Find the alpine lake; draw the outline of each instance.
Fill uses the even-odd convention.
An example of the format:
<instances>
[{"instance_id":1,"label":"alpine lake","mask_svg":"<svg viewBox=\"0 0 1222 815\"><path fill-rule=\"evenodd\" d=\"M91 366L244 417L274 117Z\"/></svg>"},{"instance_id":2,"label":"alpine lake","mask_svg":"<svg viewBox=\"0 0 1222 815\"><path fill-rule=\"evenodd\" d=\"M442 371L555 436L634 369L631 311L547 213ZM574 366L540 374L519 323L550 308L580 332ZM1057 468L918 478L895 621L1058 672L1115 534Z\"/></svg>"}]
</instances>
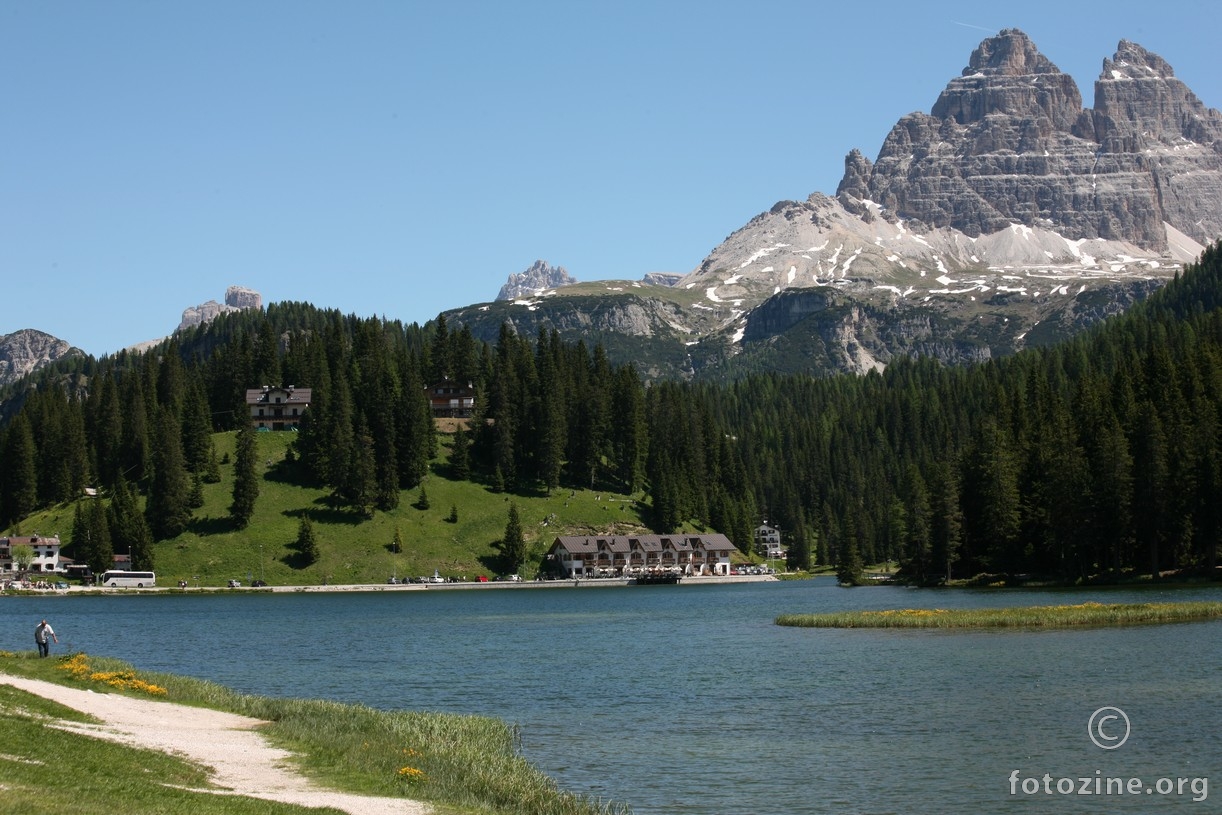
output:
<instances>
[{"instance_id":1,"label":"alpine lake","mask_svg":"<svg viewBox=\"0 0 1222 815\"><path fill-rule=\"evenodd\" d=\"M838 588L831 578L747 584L540 588L527 584L483 591L142 593L132 590L96 595L0 598L0 650L32 650L32 627L45 616L60 635L52 654L79 651L124 659L139 669L196 676L251 694L330 699L389 709L431 710L498 717L518 727L523 754L568 790L629 805L637 815L802 815L806 813L912 813L1216 811L1222 782L1222 621L1116 628L962 631L785 628L773 624L777 615L853 609L945 608L1219 599L1222 588L1156 587L1081 590Z\"/></svg>"}]
</instances>

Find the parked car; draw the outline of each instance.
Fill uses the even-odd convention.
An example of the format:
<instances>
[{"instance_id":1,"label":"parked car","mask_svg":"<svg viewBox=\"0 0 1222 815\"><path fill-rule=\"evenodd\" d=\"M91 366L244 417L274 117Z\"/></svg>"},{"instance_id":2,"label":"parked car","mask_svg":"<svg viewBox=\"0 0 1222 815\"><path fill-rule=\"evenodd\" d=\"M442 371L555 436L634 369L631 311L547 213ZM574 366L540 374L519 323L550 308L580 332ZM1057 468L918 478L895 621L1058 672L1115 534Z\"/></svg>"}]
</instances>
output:
<instances>
[{"instance_id":1,"label":"parked car","mask_svg":"<svg viewBox=\"0 0 1222 815\"><path fill-rule=\"evenodd\" d=\"M477 582L488 582L488 577L484 575L480 575L475 578L476 583Z\"/></svg>"},{"instance_id":2,"label":"parked car","mask_svg":"<svg viewBox=\"0 0 1222 815\"><path fill-rule=\"evenodd\" d=\"M268 585L265 580L259 579L255 579L257 580L252 581L251 586L254 587L265 587Z\"/></svg>"},{"instance_id":3,"label":"parked car","mask_svg":"<svg viewBox=\"0 0 1222 815\"><path fill-rule=\"evenodd\" d=\"M241 582L234 579L229 579L227 585L230 588L234 588L241 587Z\"/></svg>"},{"instance_id":4,"label":"parked car","mask_svg":"<svg viewBox=\"0 0 1222 815\"><path fill-rule=\"evenodd\" d=\"M401 583L397 577L392 577L387 580L389 585L398 585Z\"/></svg>"}]
</instances>

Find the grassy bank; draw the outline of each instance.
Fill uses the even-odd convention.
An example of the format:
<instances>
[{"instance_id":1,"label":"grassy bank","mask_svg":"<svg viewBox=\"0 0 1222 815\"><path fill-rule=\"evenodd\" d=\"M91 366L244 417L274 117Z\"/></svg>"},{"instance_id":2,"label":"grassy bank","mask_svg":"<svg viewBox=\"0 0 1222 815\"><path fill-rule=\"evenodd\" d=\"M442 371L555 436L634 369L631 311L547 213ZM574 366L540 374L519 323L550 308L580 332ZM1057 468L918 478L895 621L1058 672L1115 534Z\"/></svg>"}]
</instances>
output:
<instances>
[{"instance_id":1,"label":"grassy bank","mask_svg":"<svg viewBox=\"0 0 1222 815\"><path fill-rule=\"evenodd\" d=\"M909 609L780 615L775 619L776 625L802 627L847 628L939 628L946 629L971 628L1108 626L1197 621L1222 617L1222 602L1191 602L1114 604L1088 603L1072 605L947 610L943 609Z\"/></svg>"},{"instance_id":2,"label":"grassy bank","mask_svg":"<svg viewBox=\"0 0 1222 815\"><path fill-rule=\"evenodd\" d=\"M296 754L301 772L325 785L348 792L409 798L430 803L443 815L510 813L529 815L608 815L629 810L560 791L553 781L516 753L516 732L504 722L486 717L380 710L319 700L278 699L239 694L214 683L169 674L139 673L118 660L80 655L40 660L32 652L0 653L0 671L101 692L123 693L241 714L271 722L260 731L274 744ZM35 813L110 813L118 808L133 815L175 813L317 813L290 805L176 789L206 786L206 774L199 767L172 757L60 731L48 726L55 719L83 720L81 714L15 689L0 685L0 787L7 811Z\"/></svg>"}]
</instances>

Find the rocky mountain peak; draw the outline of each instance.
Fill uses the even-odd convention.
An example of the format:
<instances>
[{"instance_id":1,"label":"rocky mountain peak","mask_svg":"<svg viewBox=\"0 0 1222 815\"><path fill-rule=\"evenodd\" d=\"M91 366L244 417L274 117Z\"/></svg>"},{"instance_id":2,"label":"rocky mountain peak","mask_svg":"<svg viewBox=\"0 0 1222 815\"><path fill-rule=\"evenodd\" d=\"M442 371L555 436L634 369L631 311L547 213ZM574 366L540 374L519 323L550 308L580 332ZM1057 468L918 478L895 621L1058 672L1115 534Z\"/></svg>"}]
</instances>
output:
<instances>
[{"instance_id":1,"label":"rocky mountain peak","mask_svg":"<svg viewBox=\"0 0 1222 815\"><path fill-rule=\"evenodd\" d=\"M931 110L931 115L938 120L953 120L962 126L983 121L990 115L1001 114L1012 117L1043 118L1056 130L1068 130L1082 111L1082 99L1076 83L1040 52L1026 34L1016 29L1009 29L984 41L974 50L962 75L948 83Z\"/></svg>"},{"instance_id":2,"label":"rocky mountain peak","mask_svg":"<svg viewBox=\"0 0 1222 815\"><path fill-rule=\"evenodd\" d=\"M1122 41L1095 86L1095 108L1085 110L1076 83L1039 52L1024 32L1008 28L977 46L961 76L951 79L928 114L911 113L896 123L872 165L857 151L849 154L837 195L847 210L865 218L871 212L866 202L879 205L882 218L906 221L916 229L952 228L971 238L994 234L1015 225L1050 229L1070 240L1099 239L1128 242L1156 254L1168 251L1168 225L1203 245L1222 235L1222 114L1203 105L1178 78L1165 60L1132 42Z\"/></svg>"},{"instance_id":3,"label":"rocky mountain peak","mask_svg":"<svg viewBox=\"0 0 1222 815\"><path fill-rule=\"evenodd\" d=\"M1205 106L1174 73L1170 65L1161 57L1132 42L1121 40L1114 56L1103 61L1103 69L1095 87L1095 100L1092 120L1095 140L1108 152L1139 152L1157 146L1186 147L1185 142L1212 146L1216 153L1222 146L1222 114Z\"/></svg>"},{"instance_id":4,"label":"rocky mountain peak","mask_svg":"<svg viewBox=\"0 0 1222 815\"><path fill-rule=\"evenodd\" d=\"M578 282L562 267L554 267L543 260L537 260L528 269L523 272L510 275L506 283L495 298L499 301L514 300L524 297L529 297L549 289Z\"/></svg>"},{"instance_id":5,"label":"rocky mountain peak","mask_svg":"<svg viewBox=\"0 0 1222 815\"><path fill-rule=\"evenodd\" d=\"M69 343L44 332L32 329L23 329L7 335L0 335L0 386L8 385L37 370L63 357L73 355L81 355L81 351L72 347Z\"/></svg>"},{"instance_id":6,"label":"rocky mountain peak","mask_svg":"<svg viewBox=\"0 0 1222 815\"><path fill-rule=\"evenodd\" d=\"M196 306L189 307L183 311L178 330L183 330L187 328L209 322L221 314L248 309L262 309L262 298L259 292L251 289L239 286L229 286L226 291L224 304L211 300Z\"/></svg>"}]
</instances>

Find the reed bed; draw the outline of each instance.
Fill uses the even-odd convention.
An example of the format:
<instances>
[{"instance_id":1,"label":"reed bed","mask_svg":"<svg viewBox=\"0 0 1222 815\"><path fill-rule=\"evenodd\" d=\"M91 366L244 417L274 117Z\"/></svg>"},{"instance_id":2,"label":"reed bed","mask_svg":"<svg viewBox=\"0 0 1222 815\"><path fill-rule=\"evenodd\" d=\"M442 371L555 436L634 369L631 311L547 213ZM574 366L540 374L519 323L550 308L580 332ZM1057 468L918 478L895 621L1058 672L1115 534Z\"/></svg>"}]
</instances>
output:
<instances>
[{"instance_id":1,"label":"reed bed","mask_svg":"<svg viewBox=\"0 0 1222 815\"><path fill-rule=\"evenodd\" d=\"M790 614L777 616L775 623L784 626L833 628L977 629L984 628L1058 628L1120 626L1208 620L1222 617L1222 602L1188 602L1109 604L1087 602L1081 604L1069 605L968 609L903 609L872 611L852 611L812 614Z\"/></svg>"}]
</instances>

